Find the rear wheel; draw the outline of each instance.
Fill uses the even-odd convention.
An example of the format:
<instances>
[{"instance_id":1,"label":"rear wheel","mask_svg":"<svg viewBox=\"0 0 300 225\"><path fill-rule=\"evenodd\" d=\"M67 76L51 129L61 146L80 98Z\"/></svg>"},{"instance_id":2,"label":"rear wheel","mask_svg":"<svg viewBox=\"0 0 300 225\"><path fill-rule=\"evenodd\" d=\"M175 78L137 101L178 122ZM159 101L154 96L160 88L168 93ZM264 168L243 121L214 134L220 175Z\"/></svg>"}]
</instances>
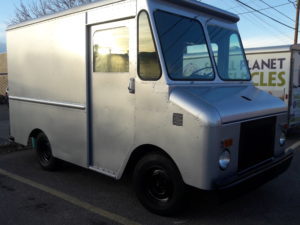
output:
<instances>
[{"instance_id":1,"label":"rear wheel","mask_svg":"<svg viewBox=\"0 0 300 225\"><path fill-rule=\"evenodd\" d=\"M147 155L140 160L136 166L133 177L135 190L138 198L145 208L157 214L164 215L171 215L175 213L181 209L185 194L186 187L176 166L171 159L163 155L159 154L151 154Z\"/></svg>"},{"instance_id":2,"label":"rear wheel","mask_svg":"<svg viewBox=\"0 0 300 225\"><path fill-rule=\"evenodd\" d=\"M42 133L38 135L36 139L36 152L38 157L39 163L43 169L48 170L55 170L57 167L57 159L53 156L50 143L48 139L45 134Z\"/></svg>"}]
</instances>

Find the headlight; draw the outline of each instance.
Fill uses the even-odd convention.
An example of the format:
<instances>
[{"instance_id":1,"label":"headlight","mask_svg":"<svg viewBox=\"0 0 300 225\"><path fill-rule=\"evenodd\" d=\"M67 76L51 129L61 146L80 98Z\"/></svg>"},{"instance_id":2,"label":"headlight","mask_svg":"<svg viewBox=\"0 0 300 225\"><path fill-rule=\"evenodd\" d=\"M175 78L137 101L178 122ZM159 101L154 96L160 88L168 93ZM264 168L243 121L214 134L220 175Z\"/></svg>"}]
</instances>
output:
<instances>
[{"instance_id":1,"label":"headlight","mask_svg":"<svg viewBox=\"0 0 300 225\"><path fill-rule=\"evenodd\" d=\"M219 158L219 165L222 170L223 170L227 169L230 163L230 154L229 150L225 149L221 154Z\"/></svg>"},{"instance_id":2,"label":"headlight","mask_svg":"<svg viewBox=\"0 0 300 225\"><path fill-rule=\"evenodd\" d=\"M284 146L286 142L286 138L284 133L282 133L280 138L279 141L280 146L283 147Z\"/></svg>"}]
</instances>

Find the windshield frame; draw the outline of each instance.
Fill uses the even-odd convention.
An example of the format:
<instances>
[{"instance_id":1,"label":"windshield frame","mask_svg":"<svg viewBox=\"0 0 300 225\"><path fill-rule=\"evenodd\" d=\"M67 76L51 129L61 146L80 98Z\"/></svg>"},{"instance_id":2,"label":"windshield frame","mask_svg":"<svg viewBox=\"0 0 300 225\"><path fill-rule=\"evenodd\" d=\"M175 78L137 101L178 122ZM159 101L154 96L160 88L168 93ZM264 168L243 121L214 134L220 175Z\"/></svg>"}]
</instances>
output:
<instances>
[{"instance_id":1,"label":"windshield frame","mask_svg":"<svg viewBox=\"0 0 300 225\"><path fill-rule=\"evenodd\" d=\"M209 38L207 34L206 26L201 23L197 17L191 17L178 13L174 13L174 12L161 9L157 9L152 11L153 19L155 26L155 28L158 39L160 46L160 50L162 54L163 58L164 66L166 70L168 78L173 81L195 82L203 82L212 81L216 80L217 77L219 77L218 72L216 69L216 67L213 54L211 50L210 42ZM155 13L158 13L156 12L161 12L170 14L176 16L189 19L194 21L198 23L200 26L202 30L204 36L202 37L204 38L207 49L208 56L210 60L210 62L212 69L212 78L204 79L193 79L175 78L170 74L169 69L166 62L166 56L162 46L163 46L163 44L158 31L158 27L157 20L155 17Z\"/></svg>"},{"instance_id":2,"label":"windshield frame","mask_svg":"<svg viewBox=\"0 0 300 225\"><path fill-rule=\"evenodd\" d=\"M206 26L207 33L209 40L209 48L213 55L213 59L215 67L217 71L218 77L223 81L242 82L248 82L252 80L251 73L249 69L248 60L247 60L243 44L239 31L236 29L234 29L214 23L207 23ZM242 53L242 56L246 66L246 70L248 74L248 79L227 79L222 76L221 76L218 65L215 59L214 53L212 48L212 44L213 42L211 40L208 28L210 26L214 26L231 31L235 34L237 35Z\"/></svg>"}]
</instances>

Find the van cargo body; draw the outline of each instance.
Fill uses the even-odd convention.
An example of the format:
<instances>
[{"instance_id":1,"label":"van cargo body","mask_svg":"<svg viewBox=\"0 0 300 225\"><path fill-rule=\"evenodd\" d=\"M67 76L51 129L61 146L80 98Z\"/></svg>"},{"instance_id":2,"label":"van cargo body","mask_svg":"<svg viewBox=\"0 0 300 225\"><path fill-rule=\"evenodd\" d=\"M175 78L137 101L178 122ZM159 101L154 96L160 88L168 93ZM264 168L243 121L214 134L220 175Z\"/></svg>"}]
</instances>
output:
<instances>
[{"instance_id":1,"label":"van cargo body","mask_svg":"<svg viewBox=\"0 0 300 225\"><path fill-rule=\"evenodd\" d=\"M252 78L255 86L283 100L288 106L288 122L289 128L300 126L300 54L300 45L288 45L286 46L265 47L244 49L249 63L249 68L251 72Z\"/></svg>"},{"instance_id":2,"label":"van cargo body","mask_svg":"<svg viewBox=\"0 0 300 225\"><path fill-rule=\"evenodd\" d=\"M234 57L245 66L246 60L237 27L238 16L196 1L162 0L104 0L10 27L7 31L11 134L16 142L26 145L30 140L36 149L41 166L46 169L53 169L58 158L118 179L133 167L134 187L142 204L151 211L164 215L173 213L180 208L187 185L204 190L213 190L227 188L264 175L278 175L288 167L293 155L291 151L285 151L284 146L283 128L287 122L287 108L283 101L253 86L247 66L231 70L229 61Z\"/></svg>"}]
</instances>

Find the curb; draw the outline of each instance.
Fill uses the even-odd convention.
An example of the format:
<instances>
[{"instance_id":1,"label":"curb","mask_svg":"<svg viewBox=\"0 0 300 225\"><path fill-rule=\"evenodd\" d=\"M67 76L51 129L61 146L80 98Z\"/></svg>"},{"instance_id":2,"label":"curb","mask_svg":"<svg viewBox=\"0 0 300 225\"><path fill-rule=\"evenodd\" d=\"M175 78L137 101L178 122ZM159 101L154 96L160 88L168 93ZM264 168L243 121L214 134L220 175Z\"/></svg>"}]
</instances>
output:
<instances>
[{"instance_id":1,"label":"curb","mask_svg":"<svg viewBox=\"0 0 300 225\"><path fill-rule=\"evenodd\" d=\"M1 155L14 152L25 150L27 150L31 149L31 147L25 146L20 145L7 139L0 138L0 155Z\"/></svg>"}]
</instances>

